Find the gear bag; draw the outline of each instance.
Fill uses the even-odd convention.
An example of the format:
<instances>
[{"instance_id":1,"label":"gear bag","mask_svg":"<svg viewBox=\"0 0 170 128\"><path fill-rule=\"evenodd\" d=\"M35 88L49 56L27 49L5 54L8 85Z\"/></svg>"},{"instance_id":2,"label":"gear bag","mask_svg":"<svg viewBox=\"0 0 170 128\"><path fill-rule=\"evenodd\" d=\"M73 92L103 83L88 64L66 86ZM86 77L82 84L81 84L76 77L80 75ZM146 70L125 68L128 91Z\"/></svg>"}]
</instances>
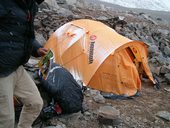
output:
<instances>
[{"instance_id":1,"label":"gear bag","mask_svg":"<svg viewBox=\"0 0 170 128\"><path fill-rule=\"evenodd\" d=\"M64 68L55 63L52 63L51 68L46 79L44 79L42 78L41 84L42 82L42 86L47 92L54 100L54 102L57 102L61 108L62 109L62 113L67 114L74 113L82 110L82 106L83 98L84 98L81 86L79 85L73 77L71 73L69 72Z\"/></svg>"}]
</instances>

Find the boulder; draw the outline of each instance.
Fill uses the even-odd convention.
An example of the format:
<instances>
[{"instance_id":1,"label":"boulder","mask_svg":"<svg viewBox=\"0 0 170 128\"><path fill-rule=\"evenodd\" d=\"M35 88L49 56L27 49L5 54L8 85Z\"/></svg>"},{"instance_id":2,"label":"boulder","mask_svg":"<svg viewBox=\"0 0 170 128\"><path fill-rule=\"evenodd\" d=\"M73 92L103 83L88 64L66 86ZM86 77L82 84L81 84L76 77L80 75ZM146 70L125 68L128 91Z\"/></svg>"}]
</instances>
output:
<instances>
[{"instance_id":1,"label":"boulder","mask_svg":"<svg viewBox=\"0 0 170 128\"><path fill-rule=\"evenodd\" d=\"M116 126L120 124L122 122L120 118L120 114L119 110L118 110L111 106L101 106L98 111L98 120L100 124L109 125Z\"/></svg>"},{"instance_id":2,"label":"boulder","mask_svg":"<svg viewBox=\"0 0 170 128\"><path fill-rule=\"evenodd\" d=\"M35 36L37 41L38 41L43 47L46 42L46 39L44 38L42 34L35 32Z\"/></svg>"},{"instance_id":3,"label":"boulder","mask_svg":"<svg viewBox=\"0 0 170 128\"><path fill-rule=\"evenodd\" d=\"M93 97L93 98L96 103L105 103L105 98L100 94L97 95Z\"/></svg>"},{"instance_id":4,"label":"boulder","mask_svg":"<svg viewBox=\"0 0 170 128\"><path fill-rule=\"evenodd\" d=\"M166 119L164 120L170 121L170 113L166 111L159 111L156 115L161 118Z\"/></svg>"},{"instance_id":5,"label":"boulder","mask_svg":"<svg viewBox=\"0 0 170 128\"><path fill-rule=\"evenodd\" d=\"M165 74L170 73L170 66L163 65L160 70L161 75L162 74Z\"/></svg>"},{"instance_id":6,"label":"boulder","mask_svg":"<svg viewBox=\"0 0 170 128\"><path fill-rule=\"evenodd\" d=\"M59 7L56 0L45 0L45 3L47 3L49 8L52 10L58 10L59 8Z\"/></svg>"},{"instance_id":7,"label":"boulder","mask_svg":"<svg viewBox=\"0 0 170 128\"><path fill-rule=\"evenodd\" d=\"M167 83L170 83L170 73L166 73L168 74L165 74L165 77L167 81Z\"/></svg>"},{"instance_id":8,"label":"boulder","mask_svg":"<svg viewBox=\"0 0 170 128\"><path fill-rule=\"evenodd\" d=\"M166 56L170 57L170 47L166 46L164 48L164 52Z\"/></svg>"},{"instance_id":9,"label":"boulder","mask_svg":"<svg viewBox=\"0 0 170 128\"><path fill-rule=\"evenodd\" d=\"M98 111L98 116L101 116L108 119L114 119L119 118L120 114L119 110L118 110L115 108L111 106L101 106Z\"/></svg>"}]
</instances>

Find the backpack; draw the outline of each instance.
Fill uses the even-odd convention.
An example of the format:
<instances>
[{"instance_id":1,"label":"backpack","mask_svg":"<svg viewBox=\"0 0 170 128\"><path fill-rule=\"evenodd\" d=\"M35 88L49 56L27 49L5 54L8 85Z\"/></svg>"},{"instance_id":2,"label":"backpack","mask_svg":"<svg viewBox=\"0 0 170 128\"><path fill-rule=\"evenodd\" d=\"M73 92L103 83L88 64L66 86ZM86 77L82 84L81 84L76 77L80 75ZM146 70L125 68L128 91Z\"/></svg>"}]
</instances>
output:
<instances>
[{"instance_id":1,"label":"backpack","mask_svg":"<svg viewBox=\"0 0 170 128\"><path fill-rule=\"evenodd\" d=\"M55 63L52 63L51 68L46 79L41 81L42 86L52 98L61 108L62 109L62 113L67 114L74 113L82 110L82 103L84 98L81 86L78 84L69 71Z\"/></svg>"}]
</instances>

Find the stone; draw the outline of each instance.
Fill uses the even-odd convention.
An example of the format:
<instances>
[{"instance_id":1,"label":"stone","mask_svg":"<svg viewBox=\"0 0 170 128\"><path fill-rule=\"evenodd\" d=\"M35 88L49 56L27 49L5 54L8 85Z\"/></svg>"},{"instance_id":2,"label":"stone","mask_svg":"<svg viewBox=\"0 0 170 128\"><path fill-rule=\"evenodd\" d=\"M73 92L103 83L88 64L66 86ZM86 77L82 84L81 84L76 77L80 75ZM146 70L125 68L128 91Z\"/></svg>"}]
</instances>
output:
<instances>
[{"instance_id":1,"label":"stone","mask_svg":"<svg viewBox=\"0 0 170 128\"><path fill-rule=\"evenodd\" d=\"M86 116L91 116L91 113L87 111L83 114Z\"/></svg>"},{"instance_id":2,"label":"stone","mask_svg":"<svg viewBox=\"0 0 170 128\"><path fill-rule=\"evenodd\" d=\"M120 114L119 110L118 110L115 108L111 106L101 106L98 111L98 116L100 116L107 119L115 119L119 118Z\"/></svg>"},{"instance_id":3,"label":"stone","mask_svg":"<svg viewBox=\"0 0 170 128\"><path fill-rule=\"evenodd\" d=\"M100 4L100 7L102 11L106 11L106 8L104 4Z\"/></svg>"},{"instance_id":4,"label":"stone","mask_svg":"<svg viewBox=\"0 0 170 128\"><path fill-rule=\"evenodd\" d=\"M154 72L156 75L160 75L160 71L161 67L158 67L150 66L150 68L153 74Z\"/></svg>"},{"instance_id":5,"label":"stone","mask_svg":"<svg viewBox=\"0 0 170 128\"><path fill-rule=\"evenodd\" d=\"M57 4L66 4L66 0L57 0Z\"/></svg>"},{"instance_id":6,"label":"stone","mask_svg":"<svg viewBox=\"0 0 170 128\"><path fill-rule=\"evenodd\" d=\"M161 34L168 36L166 35L170 34L170 31L165 29L158 29L158 32L163 33Z\"/></svg>"},{"instance_id":7,"label":"stone","mask_svg":"<svg viewBox=\"0 0 170 128\"><path fill-rule=\"evenodd\" d=\"M161 55L159 55L155 57L157 61L160 65L161 66L166 65L167 60L164 56L160 54Z\"/></svg>"},{"instance_id":8,"label":"stone","mask_svg":"<svg viewBox=\"0 0 170 128\"><path fill-rule=\"evenodd\" d=\"M166 119L164 120L170 121L170 113L166 111L159 111L156 115L161 118Z\"/></svg>"},{"instance_id":9,"label":"stone","mask_svg":"<svg viewBox=\"0 0 170 128\"><path fill-rule=\"evenodd\" d=\"M93 97L93 98L96 103L105 103L105 98L100 94L97 95Z\"/></svg>"},{"instance_id":10,"label":"stone","mask_svg":"<svg viewBox=\"0 0 170 128\"><path fill-rule=\"evenodd\" d=\"M146 14L141 14L141 16L144 16L142 17L149 21L155 25L158 25L158 23L151 18L151 17Z\"/></svg>"},{"instance_id":11,"label":"stone","mask_svg":"<svg viewBox=\"0 0 170 128\"><path fill-rule=\"evenodd\" d=\"M67 17L71 15L75 15L72 13L73 12L69 10L64 8L60 8L57 12L59 13L57 14L63 15L61 16Z\"/></svg>"},{"instance_id":12,"label":"stone","mask_svg":"<svg viewBox=\"0 0 170 128\"><path fill-rule=\"evenodd\" d=\"M164 47L164 52L166 56L170 57L170 48L167 46Z\"/></svg>"},{"instance_id":13,"label":"stone","mask_svg":"<svg viewBox=\"0 0 170 128\"><path fill-rule=\"evenodd\" d=\"M38 41L43 47L46 42L46 39L44 38L42 34L35 32L35 36L37 41Z\"/></svg>"},{"instance_id":14,"label":"stone","mask_svg":"<svg viewBox=\"0 0 170 128\"><path fill-rule=\"evenodd\" d=\"M150 54L152 54L157 52L158 51L158 47L155 45L151 45L150 47L149 45L148 52Z\"/></svg>"},{"instance_id":15,"label":"stone","mask_svg":"<svg viewBox=\"0 0 170 128\"><path fill-rule=\"evenodd\" d=\"M48 5L51 10L58 10L59 8L59 7L56 0L45 0L45 1Z\"/></svg>"},{"instance_id":16,"label":"stone","mask_svg":"<svg viewBox=\"0 0 170 128\"><path fill-rule=\"evenodd\" d=\"M108 20L108 17L104 16L99 16L99 17L95 19L99 20Z\"/></svg>"},{"instance_id":17,"label":"stone","mask_svg":"<svg viewBox=\"0 0 170 128\"><path fill-rule=\"evenodd\" d=\"M100 94L100 91L96 90L90 89L90 93L92 96Z\"/></svg>"},{"instance_id":18,"label":"stone","mask_svg":"<svg viewBox=\"0 0 170 128\"><path fill-rule=\"evenodd\" d=\"M37 29L41 27L41 21L39 19L35 19L34 22L35 29Z\"/></svg>"},{"instance_id":19,"label":"stone","mask_svg":"<svg viewBox=\"0 0 170 128\"><path fill-rule=\"evenodd\" d=\"M58 128L55 126L46 126L48 127L43 127L46 128Z\"/></svg>"},{"instance_id":20,"label":"stone","mask_svg":"<svg viewBox=\"0 0 170 128\"><path fill-rule=\"evenodd\" d=\"M170 87L167 87L163 89L166 90L164 91L170 92Z\"/></svg>"},{"instance_id":21,"label":"stone","mask_svg":"<svg viewBox=\"0 0 170 128\"><path fill-rule=\"evenodd\" d=\"M170 66L163 65L160 70L161 75L162 74L165 74L170 73Z\"/></svg>"},{"instance_id":22,"label":"stone","mask_svg":"<svg viewBox=\"0 0 170 128\"><path fill-rule=\"evenodd\" d=\"M170 73L166 73L168 74L165 74L165 77L167 81L167 83L170 83Z\"/></svg>"},{"instance_id":23,"label":"stone","mask_svg":"<svg viewBox=\"0 0 170 128\"><path fill-rule=\"evenodd\" d=\"M144 40L145 43L149 45L154 44L155 44L155 43L154 39L150 36L145 36L146 40L145 42Z\"/></svg>"}]
</instances>

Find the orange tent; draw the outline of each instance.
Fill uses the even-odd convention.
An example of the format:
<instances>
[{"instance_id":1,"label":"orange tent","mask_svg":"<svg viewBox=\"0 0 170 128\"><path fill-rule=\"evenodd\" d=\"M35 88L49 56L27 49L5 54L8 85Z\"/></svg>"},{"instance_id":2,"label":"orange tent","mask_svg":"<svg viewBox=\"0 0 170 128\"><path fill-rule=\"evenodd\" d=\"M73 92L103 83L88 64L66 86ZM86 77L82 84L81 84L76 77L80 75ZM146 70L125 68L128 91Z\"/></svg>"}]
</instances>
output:
<instances>
[{"instance_id":1,"label":"orange tent","mask_svg":"<svg viewBox=\"0 0 170 128\"><path fill-rule=\"evenodd\" d=\"M115 94L125 94L129 96L134 95L137 91L141 89L141 85L140 74L145 73L152 82L155 83L149 68L147 60L147 46L145 43L138 41L134 41L122 36L115 31L109 27L100 22L85 19L81 19L67 23L54 32L46 43L45 47L51 49L54 53L55 57L55 62L61 65L67 69L71 72L75 79L83 81L86 85L95 89L100 90L106 92L111 92Z\"/></svg>"}]
</instances>

